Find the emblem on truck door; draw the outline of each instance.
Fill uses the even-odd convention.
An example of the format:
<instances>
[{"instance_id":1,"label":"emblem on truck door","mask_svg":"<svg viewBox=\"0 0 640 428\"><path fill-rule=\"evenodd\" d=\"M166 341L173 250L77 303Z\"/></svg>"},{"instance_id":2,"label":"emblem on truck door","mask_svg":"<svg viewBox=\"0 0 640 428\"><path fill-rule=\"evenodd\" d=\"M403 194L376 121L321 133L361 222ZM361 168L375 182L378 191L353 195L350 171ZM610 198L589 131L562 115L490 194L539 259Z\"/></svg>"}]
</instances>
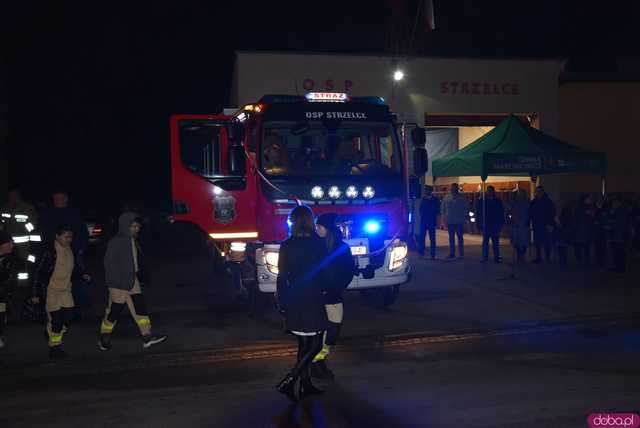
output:
<instances>
[{"instance_id":1,"label":"emblem on truck door","mask_svg":"<svg viewBox=\"0 0 640 428\"><path fill-rule=\"evenodd\" d=\"M230 224L235 220L236 216L236 199L232 196L216 196L214 199L214 220L221 224Z\"/></svg>"}]
</instances>

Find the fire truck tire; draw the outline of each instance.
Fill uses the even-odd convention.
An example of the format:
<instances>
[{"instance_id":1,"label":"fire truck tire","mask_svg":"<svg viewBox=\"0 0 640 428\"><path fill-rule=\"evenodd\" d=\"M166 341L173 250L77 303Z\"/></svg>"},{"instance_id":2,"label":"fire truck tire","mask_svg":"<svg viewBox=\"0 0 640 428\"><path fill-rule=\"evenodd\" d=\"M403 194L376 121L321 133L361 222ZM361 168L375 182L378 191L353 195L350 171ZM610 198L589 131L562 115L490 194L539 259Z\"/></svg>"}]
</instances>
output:
<instances>
[{"instance_id":1,"label":"fire truck tire","mask_svg":"<svg viewBox=\"0 0 640 428\"><path fill-rule=\"evenodd\" d=\"M394 286L378 288L365 289L361 291L361 295L367 304L372 307L378 309L387 309L396 302L399 293L400 285L394 285Z\"/></svg>"}]
</instances>

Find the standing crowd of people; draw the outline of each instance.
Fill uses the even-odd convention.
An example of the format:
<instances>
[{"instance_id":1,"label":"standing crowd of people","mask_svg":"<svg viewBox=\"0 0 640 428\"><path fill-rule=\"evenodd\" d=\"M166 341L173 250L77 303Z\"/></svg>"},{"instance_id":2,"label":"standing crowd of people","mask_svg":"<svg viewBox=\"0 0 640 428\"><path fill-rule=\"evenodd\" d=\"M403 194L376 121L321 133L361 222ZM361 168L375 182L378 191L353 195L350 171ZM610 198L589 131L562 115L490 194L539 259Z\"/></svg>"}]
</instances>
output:
<instances>
[{"instance_id":1,"label":"standing crowd of people","mask_svg":"<svg viewBox=\"0 0 640 428\"><path fill-rule=\"evenodd\" d=\"M459 190L459 184L453 183L449 193L441 200L433 194L433 187L427 186L420 202L420 229L417 239L418 252L425 256L427 234L429 238L429 255L431 259L436 259L436 230L440 224L449 232L449 259L456 259L456 243L458 258L464 258L464 226L472 222L482 235L482 261L489 261L489 243L494 262L501 263L500 241L504 227L508 224L510 228L510 240L514 250L516 263L525 263L528 249L535 251L532 263L551 263L555 261L562 265L567 263L571 247L576 261L583 264L609 265L611 271L624 273L630 253L640 252L640 200L633 201L618 195L596 198L589 194L582 195L575 205L566 205L560 211L541 185L536 188L534 197L531 201L525 189L518 189L509 206L505 208L494 187L489 185L483 199L479 197L474 206Z\"/></svg>"},{"instance_id":2,"label":"standing crowd of people","mask_svg":"<svg viewBox=\"0 0 640 428\"><path fill-rule=\"evenodd\" d=\"M2 219L0 234L0 349L5 346L4 331L10 306L23 319L42 322L48 340L49 356L54 359L62 358L67 355L63 348L63 336L70 330L72 321L80 319L90 304L89 290L92 279L85 264L85 255L88 244L89 234L80 211L71 206L68 193L63 190L53 191L51 207L38 214L32 205L23 200L18 189L9 191L8 202L0 208ZM108 296L108 304L97 335L97 343L100 350L105 351L111 349L111 338L116 324L126 305L137 324L142 338L142 347L146 348L166 340L166 336L151 334L151 322L142 291L148 280L148 272L138 240L142 222L137 214L125 211L120 217L118 234L109 241L104 261L105 280Z\"/></svg>"}]
</instances>

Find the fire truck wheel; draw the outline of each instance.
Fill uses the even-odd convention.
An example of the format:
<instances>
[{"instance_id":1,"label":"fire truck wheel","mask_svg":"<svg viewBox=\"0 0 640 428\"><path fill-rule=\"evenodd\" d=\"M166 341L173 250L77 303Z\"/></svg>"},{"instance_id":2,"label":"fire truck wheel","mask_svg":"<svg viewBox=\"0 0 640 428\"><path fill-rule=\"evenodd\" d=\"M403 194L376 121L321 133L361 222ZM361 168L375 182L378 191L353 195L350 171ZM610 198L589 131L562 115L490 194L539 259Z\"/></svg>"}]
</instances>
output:
<instances>
[{"instance_id":1,"label":"fire truck wheel","mask_svg":"<svg viewBox=\"0 0 640 428\"><path fill-rule=\"evenodd\" d=\"M361 294L366 303L370 306L377 309L388 309L396 300L399 294L399 285L395 285L389 287L365 289L361 291Z\"/></svg>"}]
</instances>

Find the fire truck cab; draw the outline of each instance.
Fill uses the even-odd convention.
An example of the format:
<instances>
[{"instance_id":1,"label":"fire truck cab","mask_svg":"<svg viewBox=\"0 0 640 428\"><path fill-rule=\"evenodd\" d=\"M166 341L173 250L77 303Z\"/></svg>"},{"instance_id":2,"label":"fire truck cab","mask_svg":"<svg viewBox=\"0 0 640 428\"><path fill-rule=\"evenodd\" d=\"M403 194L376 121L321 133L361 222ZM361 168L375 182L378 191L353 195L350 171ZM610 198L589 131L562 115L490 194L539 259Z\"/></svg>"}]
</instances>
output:
<instances>
[{"instance_id":1,"label":"fire truck cab","mask_svg":"<svg viewBox=\"0 0 640 428\"><path fill-rule=\"evenodd\" d=\"M242 107L230 115L179 115L171 117L172 194L175 220L191 222L209 236L215 246L218 260L223 261L239 286L251 293L275 293L276 287L279 243L289 235L288 215L297 204L307 204L316 215L329 212L338 214L338 223L357 263L358 272L348 289L363 290L363 295L374 304L387 307L396 299L400 285L408 281L411 271L408 259L409 224L411 220L410 199L420 188L415 178L410 179L408 142L412 141L413 170L417 176L424 176L427 166L424 130L418 127L406 128L398 122L380 97L351 97L343 93L315 93L303 96L283 95L266 95L256 102Z\"/></svg>"}]
</instances>

